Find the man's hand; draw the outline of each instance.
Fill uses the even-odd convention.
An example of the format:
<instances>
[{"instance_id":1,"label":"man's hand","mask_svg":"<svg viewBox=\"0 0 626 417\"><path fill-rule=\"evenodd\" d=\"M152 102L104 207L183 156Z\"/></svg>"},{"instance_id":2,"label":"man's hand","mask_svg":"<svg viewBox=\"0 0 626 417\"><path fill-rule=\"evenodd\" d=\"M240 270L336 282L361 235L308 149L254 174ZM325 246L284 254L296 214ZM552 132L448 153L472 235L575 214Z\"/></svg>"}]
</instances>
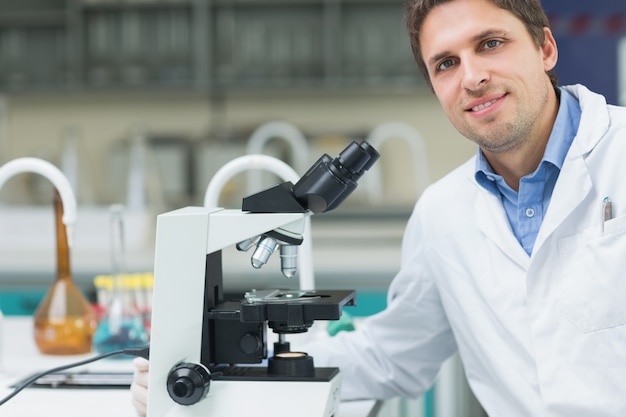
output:
<instances>
[{"instance_id":1,"label":"man's hand","mask_svg":"<svg viewBox=\"0 0 626 417\"><path fill-rule=\"evenodd\" d=\"M147 413L146 408L147 404L148 386L148 381L149 361L140 357L135 357L133 361L134 370L133 379L130 389L132 397L132 404L136 410L137 414L141 417L145 417Z\"/></svg>"}]
</instances>

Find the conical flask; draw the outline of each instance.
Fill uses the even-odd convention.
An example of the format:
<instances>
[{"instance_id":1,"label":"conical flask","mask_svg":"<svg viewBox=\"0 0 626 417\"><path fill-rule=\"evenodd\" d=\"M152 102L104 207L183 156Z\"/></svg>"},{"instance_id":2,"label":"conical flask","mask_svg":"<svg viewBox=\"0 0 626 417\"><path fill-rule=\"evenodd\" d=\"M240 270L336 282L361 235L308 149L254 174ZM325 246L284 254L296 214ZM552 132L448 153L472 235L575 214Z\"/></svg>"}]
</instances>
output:
<instances>
[{"instance_id":1,"label":"conical flask","mask_svg":"<svg viewBox=\"0 0 626 417\"><path fill-rule=\"evenodd\" d=\"M113 291L110 300L93 336L93 345L96 352L103 354L130 347L142 347L148 343L148 334L143 322L143 318L137 308L133 289L128 274L125 274L125 255L123 217L123 206L114 204L111 208L111 248L113 276Z\"/></svg>"},{"instance_id":2,"label":"conical flask","mask_svg":"<svg viewBox=\"0 0 626 417\"><path fill-rule=\"evenodd\" d=\"M42 354L65 355L87 353L91 351L93 334L97 325L95 312L86 298L73 281L70 266L70 252L67 235L66 228L62 222L63 212L63 205L59 192L55 188L54 201L56 228L57 258L57 274L54 282L37 308L34 318L34 333L36 345Z\"/></svg>"}]
</instances>

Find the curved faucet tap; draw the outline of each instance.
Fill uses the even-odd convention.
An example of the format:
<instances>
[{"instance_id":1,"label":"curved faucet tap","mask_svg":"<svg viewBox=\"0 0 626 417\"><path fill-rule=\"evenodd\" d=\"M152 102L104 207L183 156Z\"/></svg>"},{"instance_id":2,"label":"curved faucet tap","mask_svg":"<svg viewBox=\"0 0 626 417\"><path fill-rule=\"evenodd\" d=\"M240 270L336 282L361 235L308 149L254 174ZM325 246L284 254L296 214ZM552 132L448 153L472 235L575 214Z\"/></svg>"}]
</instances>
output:
<instances>
[{"instance_id":1,"label":"curved faucet tap","mask_svg":"<svg viewBox=\"0 0 626 417\"><path fill-rule=\"evenodd\" d=\"M64 214L62 220L66 227L68 239L68 244L71 248L73 242L74 228L77 216L77 205L75 195L70 183L66 176L54 165L42 159L31 157L25 157L12 160L0 166L0 189L8 179L17 174L21 173L30 172L39 174L50 180L59 192L64 208Z\"/></svg>"},{"instance_id":2,"label":"curved faucet tap","mask_svg":"<svg viewBox=\"0 0 626 417\"><path fill-rule=\"evenodd\" d=\"M260 169L269 171L280 177L284 181L289 181L295 184L299 179L299 175L286 163L276 158L266 155L250 154L235 158L221 167L213 177L209 183L205 192L204 203L204 207L218 207L219 194L229 179L239 173L250 170ZM313 290L315 287L313 269L313 262L310 217L306 216L305 220L304 233L304 239L301 245L301 253L298 259L300 273L299 278L300 289L305 290ZM257 188L254 192L259 191Z\"/></svg>"},{"instance_id":3,"label":"curved faucet tap","mask_svg":"<svg viewBox=\"0 0 626 417\"><path fill-rule=\"evenodd\" d=\"M369 143L375 148L380 150L382 143L390 139L395 138L402 139L410 147L413 165L417 195L419 196L429 184L429 169L424 140L420 134L415 128L408 124L403 122L386 122L376 127L368 136L366 140ZM370 202L381 200L383 194L382 177L379 165L374 165L370 170L370 174L366 180L368 185L367 189Z\"/></svg>"},{"instance_id":4,"label":"curved faucet tap","mask_svg":"<svg viewBox=\"0 0 626 417\"><path fill-rule=\"evenodd\" d=\"M262 154L264 145L271 139L276 138L283 139L290 147L293 160L293 166L296 172L304 173L308 165L308 144L306 139L300 130L292 124L281 121L274 121L263 124L253 132L248 141L246 150L246 154ZM249 192L257 191L261 188L259 175L249 174L247 180Z\"/></svg>"}]
</instances>

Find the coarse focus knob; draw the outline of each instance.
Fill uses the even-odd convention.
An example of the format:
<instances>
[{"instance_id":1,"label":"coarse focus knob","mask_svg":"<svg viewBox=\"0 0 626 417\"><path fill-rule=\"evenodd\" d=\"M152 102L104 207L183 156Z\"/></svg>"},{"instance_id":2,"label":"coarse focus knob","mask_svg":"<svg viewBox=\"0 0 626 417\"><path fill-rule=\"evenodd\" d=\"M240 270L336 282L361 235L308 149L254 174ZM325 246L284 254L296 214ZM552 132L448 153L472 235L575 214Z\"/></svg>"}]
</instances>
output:
<instances>
[{"instance_id":1,"label":"coarse focus knob","mask_svg":"<svg viewBox=\"0 0 626 417\"><path fill-rule=\"evenodd\" d=\"M252 333L246 333L240 338L239 345L241 351L246 354L253 354L259 352L263 347L261 339L256 334Z\"/></svg>"},{"instance_id":2,"label":"coarse focus knob","mask_svg":"<svg viewBox=\"0 0 626 417\"><path fill-rule=\"evenodd\" d=\"M199 364L187 363L180 363L171 370L167 380L167 390L171 398L177 403L183 405L191 405L196 403L205 398L208 393L211 379L210 372L203 366Z\"/></svg>"}]
</instances>

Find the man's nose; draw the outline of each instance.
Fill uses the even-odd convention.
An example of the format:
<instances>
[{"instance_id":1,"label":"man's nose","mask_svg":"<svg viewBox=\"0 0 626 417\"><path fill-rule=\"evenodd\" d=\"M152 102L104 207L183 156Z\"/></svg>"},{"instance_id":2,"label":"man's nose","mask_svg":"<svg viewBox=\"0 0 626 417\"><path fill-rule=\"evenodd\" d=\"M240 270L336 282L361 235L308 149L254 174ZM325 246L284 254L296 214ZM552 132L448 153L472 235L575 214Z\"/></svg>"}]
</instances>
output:
<instances>
[{"instance_id":1,"label":"man's nose","mask_svg":"<svg viewBox=\"0 0 626 417\"><path fill-rule=\"evenodd\" d=\"M472 91L480 88L487 83L490 77L490 74L484 62L476 58L466 57L461 61L462 75L462 87Z\"/></svg>"}]
</instances>

